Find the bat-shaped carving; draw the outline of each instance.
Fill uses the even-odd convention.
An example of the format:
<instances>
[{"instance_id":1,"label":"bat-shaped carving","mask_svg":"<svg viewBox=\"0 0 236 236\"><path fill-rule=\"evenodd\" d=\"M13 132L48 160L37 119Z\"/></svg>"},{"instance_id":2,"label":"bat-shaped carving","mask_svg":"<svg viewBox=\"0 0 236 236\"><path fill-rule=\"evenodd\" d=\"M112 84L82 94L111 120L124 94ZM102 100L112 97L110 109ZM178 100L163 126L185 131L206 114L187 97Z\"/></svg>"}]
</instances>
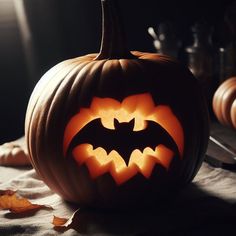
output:
<instances>
[{"instance_id":1,"label":"bat-shaped carving","mask_svg":"<svg viewBox=\"0 0 236 236\"><path fill-rule=\"evenodd\" d=\"M103 126L100 118L98 118L93 120L83 127L73 138L67 150L67 154L71 153L74 148L79 145L87 143L92 145L94 149L100 147L104 149L109 154L113 150L117 151L122 157L127 165L131 154L136 148L142 152L145 148L149 147L154 150L160 144L162 144L173 151L177 155L179 155L178 148L175 142L166 130L157 123L153 121L146 121L147 125L145 129L138 131L133 131L134 125L135 120L133 119L129 122L125 122L119 123L118 119L114 119L114 125L115 129L109 129Z\"/></svg>"}]
</instances>

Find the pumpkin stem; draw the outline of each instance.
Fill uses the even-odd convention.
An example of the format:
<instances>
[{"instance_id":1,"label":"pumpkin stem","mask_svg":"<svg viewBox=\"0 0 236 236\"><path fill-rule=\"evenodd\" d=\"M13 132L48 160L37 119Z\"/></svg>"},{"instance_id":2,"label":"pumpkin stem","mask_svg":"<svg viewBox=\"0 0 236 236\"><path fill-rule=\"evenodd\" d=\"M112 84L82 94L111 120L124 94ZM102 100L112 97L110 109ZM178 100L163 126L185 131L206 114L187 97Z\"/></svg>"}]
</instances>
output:
<instances>
[{"instance_id":1,"label":"pumpkin stem","mask_svg":"<svg viewBox=\"0 0 236 236\"><path fill-rule=\"evenodd\" d=\"M102 39L101 44L100 51L98 55L95 59L96 60L109 59L129 59L134 58L136 57L132 54L130 52L127 48L126 43L126 39L122 20L121 20L119 8L116 0L101 0L102 8Z\"/></svg>"}]
</instances>

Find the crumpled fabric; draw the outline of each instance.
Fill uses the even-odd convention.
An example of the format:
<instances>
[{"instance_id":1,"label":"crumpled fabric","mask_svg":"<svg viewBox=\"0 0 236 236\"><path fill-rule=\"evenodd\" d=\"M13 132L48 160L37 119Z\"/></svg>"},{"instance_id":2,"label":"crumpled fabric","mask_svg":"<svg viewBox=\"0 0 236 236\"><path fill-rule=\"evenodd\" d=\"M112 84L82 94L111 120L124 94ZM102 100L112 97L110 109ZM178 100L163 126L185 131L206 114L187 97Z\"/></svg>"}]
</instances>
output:
<instances>
[{"instance_id":1,"label":"crumpled fabric","mask_svg":"<svg viewBox=\"0 0 236 236\"><path fill-rule=\"evenodd\" d=\"M20 195L27 198L33 203L50 205L54 210L49 210L43 209L30 216L16 217L9 212L4 210L0 210L0 235L100 235L204 235L231 235L232 230L235 230L236 209L235 205L236 199L236 174L232 172L212 167L204 162L201 168L194 180L192 184L182 190L177 197L173 197L173 202L168 203L157 209L135 209L130 212L126 213L94 211L90 209L85 209L81 210L79 222L80 226L79 229L69 229L59 233L52 225L53 215L61 217L69 218L78 207L70 203L66 202L59 196L48 188L32 168L21 169L6 167L0 167L0 189L8 189L17 190ZM8 176L8 180L2 181L2 173ZM15 177L11 177L15 169Z\"/></svg>"},{"instance_id":2,"label":"crumpled fabric","mask_svg":"<svg viewBox=\"0 0 236 236\"><path fill-rule=\"evenodd\" d=\"M236 231L235 227L236 211L236 173L213 167L204 162L193 182L181 190L177 196L173 196L173 201L160 203L159 208L145 209L135 209L125 212L108 212L91 209L80 209L78 223L78 227L59 231L52 226L53 215L65 218L69 218L80 206L66 202L58 195L49 189L40 178L30 164L27 154L24 150L24 139L12 143L0 146L0 153L4 149L4 155L0 156L0 190L5 190L7 189L16 190L19 195L28 199L33 203L46 205L50 205L53 209L42 209L36 212L32 215L15 215L6 210L0 210L0 235L66 235L102 235L106 236L115 235L200 235L234 235ZM18 152L14 151L12 155L5 156L6 147L10 154L15 147L24 157L22 162L16 158Z\"/></svg>"}]
</instances>

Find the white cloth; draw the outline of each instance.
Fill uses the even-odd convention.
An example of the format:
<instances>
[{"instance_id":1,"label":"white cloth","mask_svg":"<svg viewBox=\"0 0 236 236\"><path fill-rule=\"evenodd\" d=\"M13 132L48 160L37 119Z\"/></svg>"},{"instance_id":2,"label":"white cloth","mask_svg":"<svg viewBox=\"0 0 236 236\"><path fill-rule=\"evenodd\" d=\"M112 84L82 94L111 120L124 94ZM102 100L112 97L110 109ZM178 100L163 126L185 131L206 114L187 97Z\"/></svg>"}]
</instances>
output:
<instances>
[{"instance_id":1,"label":"white cloth","mask_svg":"<svg viewBox=\"0 0 236 236\"><path fill-rule=\"evenodd\" d=\"M225 170L214 168L203 162L202 167L192 183L186 188L182 192L172 204L159 209L148 209L144 212L137 209L137 212L128 214L116 213L103 213L96 211L84 210L81 214L81 231L70 229L63 232L59 232L54 229L52 223L53 215L61 217L69 217L77 208L68 203L64 202L58 195L54 193L42 182L33 169L17 169L6 167L0 167L0 189L12 189L17 190L20 195L27 198L34 203L50 205L54 210L49 210L43 209L30 216L20 217L16 217L7 211L3 210L0 211L0 235L86 235L184 235L236 235L236 230L235 223L236 209L235 205L236 199L236 174ZM230 233L234 230L234 234ZM8 175L8 180L5 179Z\"/></svg>"}]
</instances>

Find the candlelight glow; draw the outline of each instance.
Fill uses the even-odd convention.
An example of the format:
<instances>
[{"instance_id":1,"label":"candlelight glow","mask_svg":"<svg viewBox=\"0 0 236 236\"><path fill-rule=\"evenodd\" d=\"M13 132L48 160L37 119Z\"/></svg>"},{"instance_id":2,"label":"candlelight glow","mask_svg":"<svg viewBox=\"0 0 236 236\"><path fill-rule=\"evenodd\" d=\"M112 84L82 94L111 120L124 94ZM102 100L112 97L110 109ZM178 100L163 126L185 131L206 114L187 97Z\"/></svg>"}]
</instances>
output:
<instances>
[{"instance_id":1,"label":"candlelight glow","mask_svg":"<svg viewBox=\"0 0 236 236\"><path fill-rule=\"evenodd\" d=\"M124 122L128 122L135 118L133 131L145 130L147 121L154 121L163 127L176 143L181 158L183 157L184 143L184 136L182 127L179 121L168 106L161 105L155 106L151 96L148 92L144 94L133 95L126 98L121 102L111 98L102 98L94 97L89 108L81 108L77 114L71 118L66 127L64 137L64 153L65 157L69 145L74 136L88 123L95 119L100 118L102 124L105 128L115 130L114 119L117 119L120 123ZM113 149L109 154L101 147L95 148L94 150L91 144L81 144L74 148L73 153L74 158L80 165L86 163L92 178L99 176L107 172L110 172L117 184L121 184L139 172L143 174L147 178L151 175L153 167L157 162L168 170L169 166L174 155L173 151L172 151L163 145L158 145L154 150L147 146L144 150L135 149L131 154L128 165L127 166L121 155Z\"/></svg>"},{"instance_id":2,"label":"candlelight glow","mask_svg":"<svg viewBox=\"0 0 236 236\"><path fill-rule=\"evenodd\" d=\"M117 152L113 150L108 154L104 149L100 147L93 150L92 145L88 144L83 144L76 147L73 151L73 155L76 161L81 165L85 163L89 169L90 175L93 179L106 173L110 172L115 182L119 185L125 182L129 179L137 174L138 172L143 174L147 178L149 178L152 172L153 168L156 164L160 164L168 170L170 164L173 158L173 152L167 148L163 145L158 145L154 151L148 147L142 152L136 149L132 152L128 165L127 166L125 162L121 156Z\"/></svg>"}]
</instances>

